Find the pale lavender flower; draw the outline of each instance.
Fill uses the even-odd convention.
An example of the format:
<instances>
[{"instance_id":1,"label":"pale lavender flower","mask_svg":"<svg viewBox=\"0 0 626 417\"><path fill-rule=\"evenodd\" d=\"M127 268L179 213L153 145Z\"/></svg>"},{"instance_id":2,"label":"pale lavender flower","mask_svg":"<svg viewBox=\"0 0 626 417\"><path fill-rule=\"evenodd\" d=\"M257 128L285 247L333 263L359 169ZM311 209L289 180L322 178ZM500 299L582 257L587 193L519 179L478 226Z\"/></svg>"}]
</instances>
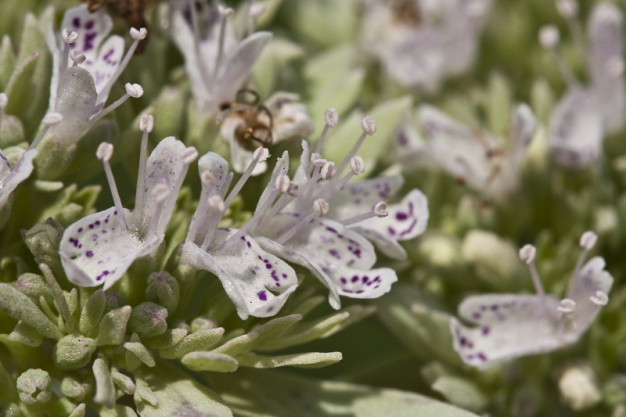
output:
<instances>
[{"instance_id":1,"label":"pale lavender flower","mask_svg":"<svg viewBox=\"0 0 626 417\"><path fill-rule=\"evenodd\" d=\"M140 156L135 206L133 211L123 208L118 193L109 163L113 150L113 145L104 142L98 149L97 157L103 161L115 206L108 209L88 216L72 224L65 230L61 240L59 252L68 279L74 284L89 287L104 284L104 289L108 289L121 277L134 260L153 253L163 241L165 232L189 164L198 156L195 148L187 147L180 141L171 136L162 140L147 159L148 133L152 130L153 122L151 116L144 116L141 121L141 127L143 134Z\"/></svg>"},{"instance_id":2,"label":"pale lavender flower","mask_svg":"<svg viewBox=\"0 0 626 417\"><path fill-rule=\"evenodd\" d=\"M467 297L460 305L458 311L461 318L473 324L469 327L452 318L450 323L455 349L465 363L483 369L515 358L559 349L577 342L593 322L601 309L608 301L608 294L614 281L612 277L605 269L605 260L597 256L585 262L586 256L595 244L596 236L591 232L586 232L581 236L580 244L583 249L570 280L566 298L560 300L556 297L544 293L534 262L536 250L533 246L527 245L520 250L520 258L528 264L537 295L501 294L488 294Z\"/></svg>"},{"instance_id":3,"label":"pale lavender flower","mask_svg":"<svg viewBox=\"0 0 626 417\"><path fill-rule=\"evenodd\" d=\"M556 107L550 119L548 134L548 141L551 153L557 162L569 167L587 167L599 158L602 152L602 142L605 135L617 132L624 127L626 107L626 94L624 88L624 62L622 37L623 33L622 13L614 5L603 3L594 7L588 22L588 40L579 40L579 47L585 51L589 77L589 85L582 85L577 81L559 53L559 34L554 26L543 27L539 35L541 44L553 53L557 66L568 85L568 90ZM573 27L578 27L575 13L562 8L561 12L571 21Z\"/></svg>"},{"instance_id":4,"label":"pale lavender flower","mask_svg":"<svg viewBox=\"0 0 626 417\"><path fill-rule=\"evenodd\" d=\"M435 92L446 78L459 75L467 71L473 63L477 50L484 19L491 5L491 0L408 0L390 1L372 0L367 3L363 32L363 48L370 54L378 58L391 78L403 86L417 89L426 92Z\"/></svg>"}]
</instances>

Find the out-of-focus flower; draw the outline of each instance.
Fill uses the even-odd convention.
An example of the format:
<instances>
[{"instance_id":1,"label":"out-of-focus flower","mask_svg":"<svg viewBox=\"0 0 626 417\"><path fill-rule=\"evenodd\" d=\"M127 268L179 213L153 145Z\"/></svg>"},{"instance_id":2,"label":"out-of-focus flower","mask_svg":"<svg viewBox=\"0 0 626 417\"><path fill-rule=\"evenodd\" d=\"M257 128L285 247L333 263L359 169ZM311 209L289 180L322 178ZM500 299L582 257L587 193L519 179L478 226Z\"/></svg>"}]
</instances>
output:
<instances>
[{"instance_id":1,"label":"out-of-focus flower","mask_svg":"<svg viewBox=\"0 0 626 417\"><path fill-rule=\"evenodd\" d=\"M103 211L88 216L72 224L65 230L60 245L59 253L68 279L76 285L91 287L104 284L104 289L108 289L120 278L135 259L148 255L155 251L162 241L180 189L189 165L197 156L196 148L188 148L181 142L173 137L168 137L162 140L147 159L148 134L154 125L151 116L143 116L140 124L143 135L139 163L139 169L135 203L135 209L131 212L122 206L109 163L113 150L113 145L104 142L98 149L98 156L103 162L115 206Z\"/></svg>"},{"instance_id":2,"label":"out-of-focus flower","mask_svg":"<svg viewBox=\"0 0 626 417\"><path fill-rule=\"evenodd\" d=\"M542 28L539 35L541 44L552 52L559 70L568 85L568 90L555 109L550 120L548 135L550 151L557 162L569 167L587 167L599 158L602 152L602 142L605 135L617 132L624 127L626 108L626 93L624 89L624 62L622 37L623 33L622 14L618 8L611 4L603 3L594 7L588 23L588 39L584 45L579 45L586 53L589 81L588 85L582 85L577 81L559 53L559 33L555 27L549 26ZM568 14L569 8L560 11L569 19L576 19L575 8Z\"/></svg>"},{"instance_id":3,"label":"out-of-focus flower","mask_svg":"<svg viewBox=\"0 0 626 417\"><path fill-rule=\"evenodd\" d=\"M477 51L479 38L485 17L491 5L491 0L399 0L387 1L373 0L366 4L365 19L363 26L363 48L382 62L387 73L401 85L430 93L435 92L446 78L466 72L472 64Z\"/></svg>"},{"instance_id":4,"label":"out-of-focus flower","mask_svg":"<svg viewBox=\"0 0 626 417\"><path fill-rule=\"evenodd\" d=\"M184 57L186 70L190 79L192 93L203 110L210 115L216 115L222 102L234 100L237 93L243 86L260 54L272 37L270 32L257 32L239 40L230 18L234 11L215 2L202 5L190 0L170 1L168 12L168 32Z\"/></svg>"},{"instance_id":5,"label":"out-of-focus flower","mask_svg":"<svg viewBox=\"0 0 626 417\"><path fill-rule=\"evenodd\" d=\"M576 342L593 322L600 310L608 301L608 294L614 281L612 277L605 269L605 260L599 257L594 257L585 263L586 256L595 244L596 236L593 232L585 232L580 239L580 244L583 250L579 258L568 288L567 297L561 300L553 296L546 295L541 284L534 262L536 250L532 245L526 245L520 251L520 258L528 264L537 295L497 294L480 295L468 297L459 305L459 316L476 326L467 327L454 318L450 322L455 350L467 364L484 369L501 362L524 356L558 349Z\"/></svg>"},{"instance_id":6,"label":"out-of-focus flower","mask_svg":"<svg viewBox=\"0 0 626 417\"><path fill-rule=\"evenodd\" d=\"M423 106L420 110L420 118L425 133L429 140L423 151L438 165L456 177L461 184L467 184L488 199L501 200L515 190L518 185L520 177L520 167L536 129L536 119L527 105L519 105L512 118L510 127L511 143L507 146L502 139L495 138L487 132L475 130L459 123L430 106Z\"/></svg>"}]
</instances>

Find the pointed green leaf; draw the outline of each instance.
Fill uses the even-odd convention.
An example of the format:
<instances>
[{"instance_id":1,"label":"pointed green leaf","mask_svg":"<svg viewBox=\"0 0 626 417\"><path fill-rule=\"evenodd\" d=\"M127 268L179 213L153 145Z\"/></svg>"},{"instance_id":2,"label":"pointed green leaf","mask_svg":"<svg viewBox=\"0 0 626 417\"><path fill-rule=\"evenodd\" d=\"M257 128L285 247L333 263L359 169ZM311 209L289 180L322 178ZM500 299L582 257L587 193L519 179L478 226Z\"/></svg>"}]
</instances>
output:
<instances>
[{"instance_id":1,"label":"pointed green leaf","mask_svg":"<svg viewBox=\"0 0 626 417\"><path fill-rule=\"evenodd\" d=\"M60 331L36 305L31 299L10 285L5 283L0 283L0 308L6 311L9 315L17 320L20 320L36 329L43 335L50 338L58 339L62 336Z\"/></svg>"},{"instance_id":2,"label":"pointed green leaf","mask_svg":"<svg viewBox=\"0 0 626 417\"><path fill-rule=\"evenodd\" d=\"M217 329L203 330L187 335L183 338L181 342L173 346L173 347L160 350L159 353L164 359L170 359L181 358L186 354L198 350L207 350L214 346L223 336L224 332L224 328L215 328Z\"/></svg>"},{"instance_id":3,"label":"pointed green leaf","mask_svg":"<svg viewBox=\"0 0 626 417\"><path fill-rule=\"evenodd\" d=\"M37 62L41 55L39 52L35 52L30 55L19 62L12 75L6 87L5 92L9 98L9 100L5 110L8 114L23 115L28 107L31 103L30 98L31 93L30 89L32 77L36 67Z\"/></svg>"},{"instance_id":4,"label":"pointed green leaf","mask_svg":"<svg viewBox=\"0 0 626 417\"><path fill-rule=\"evenodd\" d=\"M469 410L479 411L485 407L489 399L473 384L470 381L457 377L446 375L438 378L432 385L432 389L442 394L447 400L456 405Z\"/></svg>"},{"instance_id":5,"label":"pointed green leaf","mask_svg":"<svg viewBox=\"0 0 626 417\"><path fill-rule=\"evenodd\" d=\"M279 339L269 341L263 346L264 350L276 350L305 343L312 340L327 337L332 334L341 327L344 322L349 319L349 312L339 312L329 317L325 318L313 323L302 323L292 328L290 332Z\"/></svg>"},{"instance_id":6,"label":"pointed green leaf","mask_svg":"<svg viewBox=\"0 0 626 417\"><path fill-rule=\"evenodd\" d=\"M155 367L156 363L152 355L148 349L144 345L138 341L133 341L131 342L127 342L123 345L126 350L130 352L138 358L144 364L149 367Z\"/></svg>"},{"instance_id":7,"label":"pointed green leaf","mask_svg":"<svg viewBox=\"0 0 626 417\"><path fill-rule=\"evenodd\" d=\"M79 329L82 334L91 337L95 337L97 334L97 330L103 315L106 302L106 297L104 291L101 289L97 289L86 301L81 312L79 323Z\"/></svg>"},{"instance_id":8,"label":"pointed green leaf","mask_svg":"<svg viewBox=\"0 0 626 417\"><path fill-rule=\"evenodd\" d=\"M123 341L126 330L126 326L133 308L129 306L125 306L111 311L104 316L100 323L96 341L98 346L111 345L120 345Z\"/></svg>"},{"instance_id":9,"label":"pointed green leaf","mask_svg":"<svg viewBox=\"0 0 626 417\"><path fill-rule=\"evenodd\" d=\"M197 351L186 354L180 361L188 368L194 371L228 372L235 372L238 368L238 361L228 355L212 351Z\"/></svg>"},{"instance_id":10,"label":"pointed green leaf","mask_svg":"<svg viewBox=\"0 0 626 417\"><path fill-rule=\"evenodd\" d=\"M241 366L245 366L264 369L269 368L274 368L287 366L305 368L320 368L334 364L342 360L342 356L341 352L310 352L285 355L269 356L264 356L248 353L243 355L237 356L237 360Z\"/></svg>"},{"instance_id":11,"label":"pointed green leaf","mask_svg":"<svg viewBox=\"0 0 626 417\"><path fill-rule=\"evenodd\" d=\"M95 402L102 405L107 408L113 408L115 404L115 390L109 366L103 358L97 358L94 362L92 368L96 384L96 390L94 398Z\"/></svg>"},{"instance_id":12,"label":"pointed green leaf","mask_svg":"<svg viewBox=\"0 0 626 417\"><path fill-rule=\"evenodd\" d=\"M5 91L8 84L11 76L14 71L16 64L16 57L13 51L13 46L10 38L7 34L2 37L2 42L0 46L0 91Z\"/></svg>"},{"instance_id":13,"label":"pointed green leaf","mask_svg":"<svg viewBox=\"0 0 626 417\"><path fill-rule=\"evenodd\" d=\"M30 326L20 321L16 326L13 331L9 334L8 339L15 342L21 343L25 345L33 347L37 347L41 345L43 339L41 334L37 330Z\"/></svg>"}]
</instances>

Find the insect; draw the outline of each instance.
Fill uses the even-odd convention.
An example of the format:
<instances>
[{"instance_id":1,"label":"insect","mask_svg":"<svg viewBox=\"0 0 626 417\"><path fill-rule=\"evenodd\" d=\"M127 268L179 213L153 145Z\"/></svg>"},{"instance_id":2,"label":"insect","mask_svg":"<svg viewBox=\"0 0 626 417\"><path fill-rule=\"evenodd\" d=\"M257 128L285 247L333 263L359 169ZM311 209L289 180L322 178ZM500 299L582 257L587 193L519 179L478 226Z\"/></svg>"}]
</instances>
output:
<instances>
[{"instance_id":1,"label":"insect","mask_svg":"<svg viewBox=\"0 0 626 417\"><path fill-rule=\"evenodd\" d=\"M399 22L407 24L419 25L422 19L421 12L417 0L391 0L391 7L394 15L398 20Z\"/></svg>"},{"instance_id":2,"label":"insect","mask_svg":"<svg viewBox=\"0 0 626 417\"><path fill-rule=\"evenodd\" d=\"M89 12L94 12L105 6L110 14L122 18L130 27L139 28L147 28L147 23L144 16L145 7L159 0L81 0L88 5L87 6ZM135 53L136 54L141 54L147 45L148 37L140 42Z\"/></svg>"},{"instance_id":3,"label":"insect","mask_svg":"<svg viewBox=\"0 0 626 417\"><path fill-rule=\"evenodd\" d=\"M256 91L249 89L240 89L236 95L235 102L226 101L220 104L219 109L224 113L228 113L227 117L235 117L240 119L244 122L239 124L235 130L235 138L244 147L249 148L255 144L259 147L267 147L271 145L273 141L272 131L273 127L273 118L269 109L263 105L259 105L259 97Z\"/></svg>"}]
</instances>

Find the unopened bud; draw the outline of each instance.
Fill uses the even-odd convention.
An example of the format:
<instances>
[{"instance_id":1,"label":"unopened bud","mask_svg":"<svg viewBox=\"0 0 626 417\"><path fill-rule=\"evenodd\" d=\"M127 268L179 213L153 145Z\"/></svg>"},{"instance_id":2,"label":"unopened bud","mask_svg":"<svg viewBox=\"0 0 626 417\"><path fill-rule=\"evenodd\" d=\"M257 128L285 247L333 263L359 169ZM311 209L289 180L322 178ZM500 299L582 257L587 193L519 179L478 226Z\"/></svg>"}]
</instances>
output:
<instances>
[{"instance_id":1,"label":"unopened bud","mask_svg":"<svg viewBox=\"0 0 626 417\"><path fill-rule=\"evenodd\" d=\"M85 367L90 361L92 356L96 349L96 340L80 335L68 335L60 339L55 346L53 356L54 361L58 368L62 370L73 370Z\"/></svg>"},{"instance_id":2,"label":"unopened bud","mask_svg":"<svg viewBox=\"0 0 626 417\"><path fill-rule=\"evenodd\" d=\"M168 323L167 325L168 310L165 308L152 302L143 302L134 308L130 317L129 324L130 331L137 333L141 337L153 337L164 333L167 329Z\"/></svg>"},{"instance_id":3,"label":"unopened bud","mask_svg":"<svg viewBox=\"0 0 626 417\"><path fill-rule=\"evenodd\" d=\"M16 385L20 400L27 405L44 404L50 400L52 395L51 386L52 381L48 372L41 369L28 369L17 378Z\"/></svg>"},{"instance_id":4,"label":"unopened bud","mask_svg":"<svg viewBox=\"0 0 626 417\"><path fill-rule=\"evenodd\" d=\"M173 314L178 306L180 293L180 289L178 281L173 276L167 272L163 271L164 272L155 272L149 275L145 292L146 300L156 303L166 308L169 314Z\"/></svg>"}]
</instances>

